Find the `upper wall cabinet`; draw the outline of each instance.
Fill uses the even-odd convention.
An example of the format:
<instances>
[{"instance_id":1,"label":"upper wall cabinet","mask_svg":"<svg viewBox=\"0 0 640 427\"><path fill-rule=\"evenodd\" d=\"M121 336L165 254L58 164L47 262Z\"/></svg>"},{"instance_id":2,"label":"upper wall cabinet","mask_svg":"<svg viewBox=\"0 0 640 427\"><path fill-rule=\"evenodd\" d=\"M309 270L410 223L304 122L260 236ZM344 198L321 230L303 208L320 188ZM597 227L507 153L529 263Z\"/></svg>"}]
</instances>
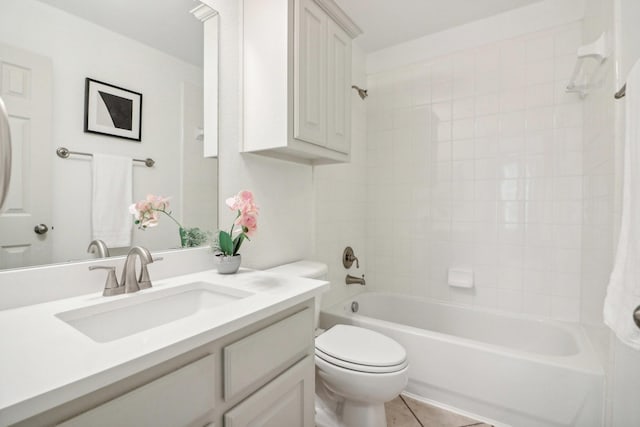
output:
<instances>
[{"instance_id":1,"label":"upper wall cabinet","mask_svg":"<svg viewBox=\"0 0 640 427\"><path fill-rule=\"evenodd\" d=\"M252 152L299 162L315 164L349 162L351 124L351 39L362 32L355 23L331 0L244 0L243 51L243 152Z\"/></svg>"}]
</instances>

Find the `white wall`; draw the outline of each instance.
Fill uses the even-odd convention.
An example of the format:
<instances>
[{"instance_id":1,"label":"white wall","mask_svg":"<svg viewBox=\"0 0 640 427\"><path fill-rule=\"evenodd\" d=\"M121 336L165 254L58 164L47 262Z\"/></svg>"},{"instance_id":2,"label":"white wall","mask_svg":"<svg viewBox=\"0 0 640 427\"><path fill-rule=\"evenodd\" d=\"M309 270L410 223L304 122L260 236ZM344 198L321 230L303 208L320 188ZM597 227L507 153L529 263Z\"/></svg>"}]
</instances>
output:
<instances>
[{"instance_id":1,"label":"white wall","mask_svg":"<svg viewBox=\"0 0 640 427\"><path fill-rule=\"evenodd\" d=\"M510 22L508 33L495 42L493 32L480 32L496 23L496 17L447 31L453 49L428 60L369 75L367 154L368 175L367 256L370 287L458 303L579 321L580 312L582 177L582 106L578 97L563 92L575 62L575 52L581 40L581 9L566 9L566 2L559 2L557 8L548 9L547 29L521 35L521 28L530 28L521 9L499 17ZM460 266L474 270L476 288L472 290L451 289L447 284L447 268ZM371 54L377 64L408 63L421 52L398 58L401 47ZM441 33L415 43L428 48L443 38ZM472 47L453 52L469 40L474 40ZM545 27L545 21L537 20L536 27Z\"/></svg>"},{"instance_id":2,"label":"white wall","mask_svg":"<svg viewBox=\"0 0 640 427\"><path fill-rule=\"evenodd\" d=\"M367 73L376 73L419 62L433 59L454 52L477 47L507 39L532 33L581 19L584 11L584 0L542 0L531 5L506 12L487 18L416 39L374 52L367 56Z\"/></svg>"},{"instance_id":3,"label":"white wall","mask_svg":"<svg viewBox=\"0 0 640 427\"><path fill-rule=\"evenodd\" d=\"M53 229L48 235L53 241L54 262L87 257L86 249L91 239L90 217L91 163L87 158L58 159L55 155L55 147L62 146L82 152L116 154L138 158L152 157L156 162L155 168L134 165L134 201L150 193L173 196L174 208L179 218L180 188L180 85L184 80L202 87L202 69L182 61L84 20L34 0L5 0L0 7L0 41L51 58L53 62L53 130L51 146L36 148L50 152L53 165ZM143 93L142 143L83 132L85 76ZM153 248L165 248L179 246L178 232L174 224L166 220L156 229L145 232L134 230L135 242Z\"/></svg>"},{"instance_id":4,"label":"white wall","mask_svg":"<svg viewBox=\"0 0 640 427\"><path fill-rule=\"evenodd\" d=\"M316 225L314 258L329 265L329 279L331 283L331 290L323 296L322 306L331 305L363 290L362 285L345 285L345 276L349 274L359 277L364 274L366 281L368 272L366 257L366 222L369 216L366 207L366 142L366 108L368 98L363 101L356 92L352 90L351 97L352 128L351 135L351 162L346 164L326 165L314 167L314 185ZM355 42L352 49L352 84L366 88L365 55ZM342 253L347 246L351 246L359 259L360 269L355 264L348 270L342 265Z\"/></svg>"},{"instance_id":5,"label":"white wall","mask_svg":"<svg viewBox=\"0 0 640 427\"><path fill-rule=\"evenodd\" d=\"M258 232L251 242L245 242L241 250L244 267L264 268L312 256L314 219L312 169L309 165L298 164L251 154L239 154L241 138L241 58L241 1L206 0L208 4L220 13L220 82L219 107L220 111L219 150L220 154L219 215L221 228L229 228L234 217L224 203L225 199L244 189L253 191L260 209Z\"/></svg>"}]
</instances>

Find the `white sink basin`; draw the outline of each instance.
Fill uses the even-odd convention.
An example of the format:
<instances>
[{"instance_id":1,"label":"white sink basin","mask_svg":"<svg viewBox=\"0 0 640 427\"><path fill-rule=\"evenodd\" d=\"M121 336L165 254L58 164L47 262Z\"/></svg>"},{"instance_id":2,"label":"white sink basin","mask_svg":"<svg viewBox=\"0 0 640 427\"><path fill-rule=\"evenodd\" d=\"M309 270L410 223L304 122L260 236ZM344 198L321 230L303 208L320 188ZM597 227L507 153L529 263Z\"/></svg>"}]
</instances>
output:
<instances>
[{"instance_id":1,"label":"white sink basin","mask_svg":"<svg viewBox=\"0 0 640 427\"><path fill-rule=\"evenodd\" d=\"M252 295L252 293L218 285L206 282L194 282L188 284L158 291L154 289L134 294L128 294L115 300L56 314L57 317L76 329L96 342L107 342L115 340L194 315L200 312L224 305Z\"/></svg>"}]
</instances>

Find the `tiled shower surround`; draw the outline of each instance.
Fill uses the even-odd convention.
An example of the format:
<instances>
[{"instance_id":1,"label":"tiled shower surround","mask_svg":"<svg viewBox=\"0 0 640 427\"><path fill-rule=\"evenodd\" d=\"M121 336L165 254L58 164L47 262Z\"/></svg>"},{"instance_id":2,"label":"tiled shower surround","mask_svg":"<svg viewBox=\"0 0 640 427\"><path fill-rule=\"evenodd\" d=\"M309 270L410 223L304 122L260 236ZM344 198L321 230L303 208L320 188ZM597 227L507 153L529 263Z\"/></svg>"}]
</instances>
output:
<instances>
[{"instance_id":1,"label":"tiled shower surround","mask_svg":"<svg viewBox=\"0 0 640 427\"><path fill-rule=\"evenodd\" d=\"M582 102L577 94L566 94L564 90L575 63L575 51L581 43L581 21L474 49L369 76L367 106L367 265L368 287L470 305L576 321L580 320L581 239L583 191ZM473 269L475 282L474 289L451 288L447 284L448 267Z\"/></svg>"}]
</instances>

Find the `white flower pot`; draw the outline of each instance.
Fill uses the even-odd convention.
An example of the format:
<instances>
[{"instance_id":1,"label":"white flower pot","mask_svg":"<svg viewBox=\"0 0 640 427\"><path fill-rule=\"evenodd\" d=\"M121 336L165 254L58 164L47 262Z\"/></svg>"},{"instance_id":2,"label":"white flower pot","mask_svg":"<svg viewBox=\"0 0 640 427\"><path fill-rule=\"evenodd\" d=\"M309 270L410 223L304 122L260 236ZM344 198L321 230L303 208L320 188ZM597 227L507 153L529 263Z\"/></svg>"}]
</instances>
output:
<instances>
[{"instance_id":1,"label":"white flower pot","mask_svg":"<svg viewBox=\"0 0 640 427\"><path fill-rule=\"evenodd\" d=\"M240 254L233 256L216 256L217 271L221 274L233 274L237 272L241 264L241 255Z\"/></svg>"}]
</instances>

